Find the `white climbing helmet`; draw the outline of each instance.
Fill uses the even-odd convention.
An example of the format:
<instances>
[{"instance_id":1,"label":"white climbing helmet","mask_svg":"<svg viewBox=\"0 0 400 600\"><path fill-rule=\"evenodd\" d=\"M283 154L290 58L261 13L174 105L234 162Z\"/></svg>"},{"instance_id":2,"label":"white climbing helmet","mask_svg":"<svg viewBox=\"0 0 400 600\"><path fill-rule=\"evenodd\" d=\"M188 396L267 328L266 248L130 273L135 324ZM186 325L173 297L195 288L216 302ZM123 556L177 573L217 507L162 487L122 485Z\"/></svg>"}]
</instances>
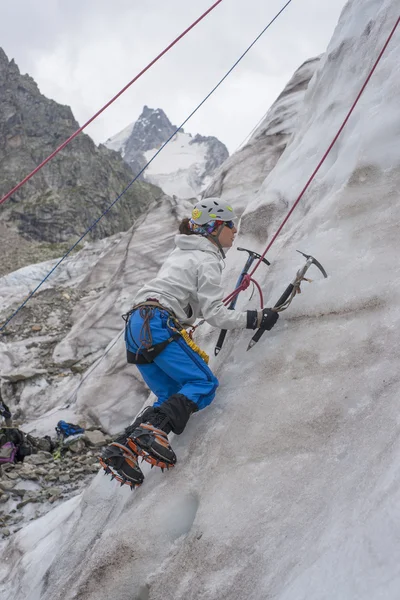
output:
<instances>
[{"instance_id":1,"label":"white climbing helmet","mask_svg":"<svg viewBox=\"0 0 400 600\"><path fill-rule=\"evenodd\" d=\"M236 218L233 208L225 201L219 198L211 197L199 201L194 207L192 211L192 219L196 224L201 226L213 220L230 221Z\"/></svg>"}]
</instances>

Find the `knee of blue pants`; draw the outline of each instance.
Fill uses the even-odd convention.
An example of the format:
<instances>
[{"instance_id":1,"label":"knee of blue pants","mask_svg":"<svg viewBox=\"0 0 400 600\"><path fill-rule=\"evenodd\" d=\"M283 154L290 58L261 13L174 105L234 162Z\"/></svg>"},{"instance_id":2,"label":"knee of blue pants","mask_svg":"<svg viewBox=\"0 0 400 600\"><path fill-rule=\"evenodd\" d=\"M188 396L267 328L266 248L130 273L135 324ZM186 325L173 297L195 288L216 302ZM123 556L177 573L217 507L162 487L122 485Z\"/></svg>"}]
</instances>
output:
<instances>
[{"instance_id":1,"label":"knee of blue pants","mask_svg":"<svg viewBox=\"0 0 400 600\"><path fill-rule=\"evenodd\" d=\"M219 383L218 379L216 378L214 374L212 374L212 378L211 382L213 385L212 391L209 394L201 396L197 402L196 403L198 407L199 411L207 407L214 400Z\"/></svg>"}]
</instances>

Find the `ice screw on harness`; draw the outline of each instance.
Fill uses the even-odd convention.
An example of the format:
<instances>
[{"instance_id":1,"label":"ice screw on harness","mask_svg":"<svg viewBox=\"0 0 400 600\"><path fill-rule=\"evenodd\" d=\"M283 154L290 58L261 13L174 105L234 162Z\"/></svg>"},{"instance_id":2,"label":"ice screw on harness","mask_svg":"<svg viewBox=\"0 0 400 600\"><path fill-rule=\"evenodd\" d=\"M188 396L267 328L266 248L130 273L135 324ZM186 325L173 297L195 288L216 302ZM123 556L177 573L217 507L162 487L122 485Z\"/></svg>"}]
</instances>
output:
<instances>
[{"instance_id":1,"label":"ice screw on harness","mask_svg":"<svg viewBox=\"0 0 400 600\"><path fill-rule=\"evenodd\" d=\"M266 258L262 258L260 254L244 248L238 247L237 250L247 252L249 255L246 262L244 267L239 277L235 287L236 289L242 284L244 277L248 272L253 264L254 260L261 260L270 267L270 263ZM217 343L214 351L216 357L220 351L222 347L227 333L227 329L222 329L219 336ZM238 295L236 295L230 303L228 307L229 310L234 310L238 299Z\"/></svg>"},{"instance_id":2,"label":"ice screw on harness","mask_svg":"<svg viewBox=\"0 0 400 600\"><path fill-rule=\"evenodd\" d=\"M287 309L296 294L301 292L300 287L302 281L307 280L304 276L310 266L314 264L321 272L325 279L327 277L327 273L320 263L313 257L297 250L301 254L308 259L302 268L298 270L294 279L288 286L274 306L274 310L278 312ZM257 343L262 336L265 330L258 329L252 338L247 348L248 351Z\"/></svg>"}]
</instances>

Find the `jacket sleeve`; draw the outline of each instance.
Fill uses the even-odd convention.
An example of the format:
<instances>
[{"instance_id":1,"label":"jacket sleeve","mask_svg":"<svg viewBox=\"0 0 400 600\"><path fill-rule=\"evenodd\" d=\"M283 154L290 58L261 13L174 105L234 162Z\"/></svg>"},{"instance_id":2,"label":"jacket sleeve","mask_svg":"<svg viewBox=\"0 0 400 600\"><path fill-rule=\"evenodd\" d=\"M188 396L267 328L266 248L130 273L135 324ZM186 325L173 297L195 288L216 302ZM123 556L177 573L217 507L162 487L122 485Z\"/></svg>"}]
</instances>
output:
<instances>
[{"instance_id":1,"label":"jacket sleeve","mask_svg":"<svg viewBox=\"0 0 400 600\"><path fill-rule=\"evenodd\" d=\"M198 270L198 287L197 291L199 304L203 318L211 325L224 329L246 328L247 320L247 311L241 311L229 310L223 303L224 292L221 286L221 268L219 263L215 260L206 260L199 265Z\"/></svg>"}]
</instances>

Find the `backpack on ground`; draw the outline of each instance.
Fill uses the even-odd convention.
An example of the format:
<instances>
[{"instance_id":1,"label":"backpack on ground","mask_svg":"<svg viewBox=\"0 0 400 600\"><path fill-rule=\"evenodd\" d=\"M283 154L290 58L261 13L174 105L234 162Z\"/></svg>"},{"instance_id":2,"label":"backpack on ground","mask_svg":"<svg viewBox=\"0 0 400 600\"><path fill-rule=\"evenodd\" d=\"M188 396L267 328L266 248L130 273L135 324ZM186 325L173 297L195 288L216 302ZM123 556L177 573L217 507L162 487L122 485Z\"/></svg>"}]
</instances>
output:
<instances>
[{"instance_id":1,"label":"backpack on ground","mask_svg":"<svg viewBox=\"0 0 400 600\"><path fill-rule=\"evenodd\" d=\"M77 425L73 424L60 420L57 424L56 428L57 436L60 438L64 439L70 436L81 434L85 433L85 430L81 427Z\"/></svg>"},{"instance_id":2,"label":"backpack on ground","mask_svg":"<svg viewBox=\"0 0 400 600\"><path fill-rule=\"evenodd\" d=\"M0 464L8 463L23 462L25 456L32 454L32 448L26 439L23 432L16 428L6 427L0 428Z\"/></svg>"},{"instance_id":3,"label":"backpack on ground","mask_svg":"<svg viewBox=\"0 0 400 600\"><path fill-rule=\"evenodd\" d=\"M0 446L0 464L12 463L16 463L16 457L18 449L13 442L6 442Z\"/></svg>"}]
</instances>

